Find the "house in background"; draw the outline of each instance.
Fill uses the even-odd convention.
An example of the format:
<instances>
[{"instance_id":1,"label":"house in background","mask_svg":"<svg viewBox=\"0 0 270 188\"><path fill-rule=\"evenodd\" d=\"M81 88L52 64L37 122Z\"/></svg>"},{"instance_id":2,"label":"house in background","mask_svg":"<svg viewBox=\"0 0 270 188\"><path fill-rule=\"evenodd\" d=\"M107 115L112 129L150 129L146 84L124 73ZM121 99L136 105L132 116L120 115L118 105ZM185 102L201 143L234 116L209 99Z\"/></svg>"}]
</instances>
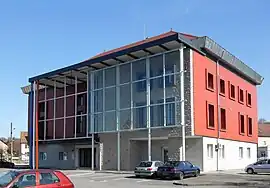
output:
<instances>
[{"instance_id":1,"label":"house in background","mask_svg":"<svg viewBox=\"0 0 270 188\"><path fill-rule=\"evenodd\" d=\"M21 160L25 162L28 162L29 160L29 148L27 140L28 132L21 132L20 135L20 144L21 156Z\"/></svg>"},{"instance_id":2,"label":"house in background","mask_svg":"<svg viewBox=\"0 0 270 188\"><path fill-rule=\"evenodd\" d=\"M263 123L259 123L258 128L258 158L268 158L270 155L270 122L265 122Z\"/></svg>"},{"instance_id":3,"label":"house in background","mask_svg":"<svg viewBox=\"0 0 270 188\"><path fill-rule=\"evenodd\" d=\"M8 151L7 153L8 149L8 146L6 142L1 139L0 140L0 160L5 159L6 159L7 155Z\"/></svg>"}]
</instances>

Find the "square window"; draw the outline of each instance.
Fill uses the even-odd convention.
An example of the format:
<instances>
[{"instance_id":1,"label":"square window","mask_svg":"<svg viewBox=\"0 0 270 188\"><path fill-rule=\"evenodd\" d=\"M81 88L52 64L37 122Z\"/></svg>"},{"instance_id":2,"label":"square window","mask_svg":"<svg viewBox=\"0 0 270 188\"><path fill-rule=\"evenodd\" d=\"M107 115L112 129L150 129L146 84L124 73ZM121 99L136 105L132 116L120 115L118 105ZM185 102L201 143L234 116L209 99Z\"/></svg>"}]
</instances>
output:
<instances>
[{"instance_id":1,"label":"square window","mask_svg":"<svg viewBox=\"0 0 270 188\"><path fill-rule=\"evenodd\" d=\"M225 81L222 79L220 79L220 94L225 95Z\"/></svg>"},{"instance_id":2,"label":"square window","mask_svg":"<svg viewBox=\"0 0 270 188\"><path fill-rule=\"evenodd\" d=\"M206 88L211 91L215 90L214 89L214 75L210 73L206 70Z\"/></svg>"},{"instance_id":3,"label":"square window","mask_svg":"<svg viewBox=\"0 0 270 188\"><path fill-rule=\"evenodd\" d=\"M223 108L220 109L221 123L221 130L226 130L226 110Z\"/></svg>"},{"instance_id":4,"label":"square window","mask_svg":"<svg viewBox=\"0 0 270 188\"><path fill-rule=\"evenodd\" d=\"M243 147L239 147L239 158L242 159L243 157Z\"/></svg>"},{"instance_id":5,"label":"square window","mask_svg":"<svg viewBox=\"0 0 270 188\"><path fill-rule=\"evenodd\" d=\"M235 86L233 84L229 83L229 93L230 99L233 99L234 101L235 97Z\"/></svg>"},{"instance_id":6,"label":"square window","mask_svg":"<svg viewBox=\"0 0 270 188\"><path fill-rule=\"evenodd\" d=\"M250 137L253 133L253 122L251 117L247 117L248 121L248 134Z\"/></svg>"},{"instance_id":7,"label":"square window","mask_svg":"<svg viewBox=\"0 0 270 188\"><path fill-rule=\"evenodd\" d=\"M240 134L244 134L245 132L245 119L244 121L245 118L243 117L245 116L239 113L239 124Z\"/></svg>"},{"instance_id":8,"label":"square window","mask_svg":"<svg viewBox=\"0 0 270 188\"><path fill-rule=\"evenodd\" d=\"M222 145L219 151L219 158L224 159L225 157L225 147L226 146Z\"/></svg>"},{"instance_id":9,"label":"square window","mask_svg":"<svg viewBox=\"0 0 270 188\"><path fill-rule=\"evenodd\" d=\"M207 112L208 116L207 114L208 124L208 128L209 128L213 129L215 126L215 121L214 123L215 118L214 111L214 105L207 103Z\"/></svg>"},{"instance_id":10,"label":"square window","mask_svg":"<svg viewBox=\"0 0 270 188\"><path fill-rule=\"evenodd\" d=\"M252 99L251 94L247 92L247 105L251 107L252 103Z\"/></svg>"},{"instance_id":11,"label":"square window","mask_svg":"<svg viewBox=\"0 0 270 188\"><path fill-rule=\"evenodd\" d=\"M244 103L244 91L238 87L238 99L240 103Z\"/></svg>"},{"instance_id":12,"label":"square window","mask_svg":"<svg viewBox=\"0 0 270 188\"><path fill-rule=\"evenodd\" d=\"M213 158L213 144L207 144L207 157L209 158Z\"/></svg>"},{"instance_id":13,"label":"square window","mask_svg":"<svg viewBox=\"0 0 270 188\"><path fill-rule=\"evenodd\" d=\"M247 157L250 158L251 158L251 148L247 148Z\"/></svg>"}]
</instances>

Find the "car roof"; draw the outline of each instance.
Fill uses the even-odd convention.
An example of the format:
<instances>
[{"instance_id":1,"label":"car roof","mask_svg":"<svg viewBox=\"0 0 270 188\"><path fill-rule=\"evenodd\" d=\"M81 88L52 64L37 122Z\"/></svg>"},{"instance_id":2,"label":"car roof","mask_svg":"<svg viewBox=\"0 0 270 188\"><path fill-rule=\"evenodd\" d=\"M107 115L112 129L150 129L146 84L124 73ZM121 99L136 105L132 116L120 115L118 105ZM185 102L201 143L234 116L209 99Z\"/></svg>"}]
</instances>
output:
<instances>
[{"instance_id":1,"label":"car roof","mask_svg":"<svg viewBox=\"0 0 270 188\"><path fill-rule=\"evenodd\" d=\"M24 173L33 173L38 172L43 173L48 172L46 173L50 172L54 172L58 170L46 169L36 169L38 170L34 169L30 169L24 170L26 169L22 170L14 170L15 172Z\"/></svg>"}]
</instances>

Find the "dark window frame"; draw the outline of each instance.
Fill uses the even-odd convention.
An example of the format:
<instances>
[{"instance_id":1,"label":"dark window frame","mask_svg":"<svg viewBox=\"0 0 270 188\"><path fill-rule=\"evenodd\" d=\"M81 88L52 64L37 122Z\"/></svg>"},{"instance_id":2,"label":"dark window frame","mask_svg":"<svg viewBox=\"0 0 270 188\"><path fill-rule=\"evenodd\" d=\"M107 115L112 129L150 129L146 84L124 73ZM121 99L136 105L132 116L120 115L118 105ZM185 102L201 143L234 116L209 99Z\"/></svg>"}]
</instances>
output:
<instances>
[{"instance_id":1,"label":"dark window frame","mask_svg":"<svg viewBox=\"0 0 270 188\"><path fill-rule=\"evenodd\" d=\"M242 89L238 86L238 102L242 104L244 104L244 90Z\"/></svg>"},{"instance_id":2,"label":"dark window frame","mask_svg":"<svg viewBox=\"0 0 270 188\"><path fill-rule=\"evenodd\" d=\"M221 131L226 131L227 129L227 116L226 109L224 108L220 108L220 127ZM224 114L225 117L223 117Z\"/></svg>"},{"instance_id":3,"label":"dark window frame","mask_svg":"<svg viewBox=\"0 0 270 188\"><path fill-rule=\"evenodd\" d=\"M220 79L219 84L220 89L219 92L220 95L225 96L226 94L226 83L224 79Z\"/></svg>"},{"instance_id":4,"label":"dark window frame","mask_svg":"<svg viewBox=\"0 0 270 188\"><path fill-rule=\"evenodd\" d=\"M205 104L207 104L206 106L207 110L206 108L207 112L207 119L206 117L207 121L207 128L210 129L215 129L215 108L214 104L208 102ZM213 109L213 112L210 112L210 110L212 111ZM212 115L210 118L211 113Z\"/></svg>"},{"instance_id":5,"label":"dark window frame","mask_svg":"<svg viewBox=\"0 0 270 188\"><path fill-rule=\"evenodd\" d=\"M236 96L235 93L236 93L235 89L235 85L233 85L230 81L229 84L229 97L231 100L235 100Z\"/></svg>"},{"instance_id":6,"label":"dark window frame","mask_svg":"<svg viewBox=\"0 0 270 188\"><path fill-rule=\"evenodd\" d=\"M239 133L240 135L244 135L245 133L245 118L244 114L240 113L239 114Z\"/></svg>"},{"instance_id":7,"label":"dark window frame","mask_svg":"<svg viewBox=\"0 0 270 188\"><path fill-rule=\"evenodd\" d=\"M206 79L205 78L206 82L206 89L213 92L214 90L215 92L215 83L214 79L215 81L214 76L214 74L213 74L206 69L205 73Z\"/></svg>"},{"instance_id":8,"label":"dark window frame","mask_svg":"<svg viewBox=\"0 0 270 188\"><path fill-rule=\"evenodd\" d=\"M252 105L252 97L251 92L250 94L247 90L246 93L246 102L248 107L251 107Z\"/></svg>"},{"instance_id":9,"label":"dark window frame","mask_svg":"<svg viewBox=\"0 0 270 188\"><path fill-rule=\"evenodd\" d=\"M253 119L249 116L247 116L247 130L248 136L252 136L253 134Z\"/></svg>"}]
</instances>

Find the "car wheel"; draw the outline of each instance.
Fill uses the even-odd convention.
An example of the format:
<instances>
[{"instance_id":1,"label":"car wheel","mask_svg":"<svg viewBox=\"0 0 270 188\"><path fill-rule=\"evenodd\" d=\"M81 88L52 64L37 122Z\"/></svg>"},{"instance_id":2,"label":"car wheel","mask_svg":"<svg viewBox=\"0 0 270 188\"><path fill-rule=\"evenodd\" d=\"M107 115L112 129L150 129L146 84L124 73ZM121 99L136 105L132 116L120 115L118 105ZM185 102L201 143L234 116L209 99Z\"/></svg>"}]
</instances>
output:
<instances>
[{"instance_id":1,"label":"car wheel","mask_svg":"<svg viewBox=\"0 0 270 188\"><path fill-rule=\"evenodd\" d=\"M151 177L153 178L157 178L157 174L158 173L154 172Z\"/></svg>"},{"instance_id":2,"label":"car wheel","mask_svg":"<svg viewBox=\"0 0 270 188\"><path fill-rule=\"evenodd\" d=\"M255 171L251 168L248 168L247 171L248 174L253 174L254 172Z\"/></svg>"},{"instance_id":3,"label":"car wheel","mask_svg":"<svg viewBox=\"0 0 270 188\"><path fill-rule=\"evenodd\" d=\"M194 177L198 177L200 175L200 171L198 170L196 170L194 176Z\"/></svg>"},{"instance_id":4,"label":"car wheel","mask_svg":"<svg viewBox=\"0 0 270 188\"><path fill-rule=\"evenodd\" d=\"M179 175L179 179L182 180L184 179L184 175L183 172L180 172Z\"/></svg>"}]
</instances>

